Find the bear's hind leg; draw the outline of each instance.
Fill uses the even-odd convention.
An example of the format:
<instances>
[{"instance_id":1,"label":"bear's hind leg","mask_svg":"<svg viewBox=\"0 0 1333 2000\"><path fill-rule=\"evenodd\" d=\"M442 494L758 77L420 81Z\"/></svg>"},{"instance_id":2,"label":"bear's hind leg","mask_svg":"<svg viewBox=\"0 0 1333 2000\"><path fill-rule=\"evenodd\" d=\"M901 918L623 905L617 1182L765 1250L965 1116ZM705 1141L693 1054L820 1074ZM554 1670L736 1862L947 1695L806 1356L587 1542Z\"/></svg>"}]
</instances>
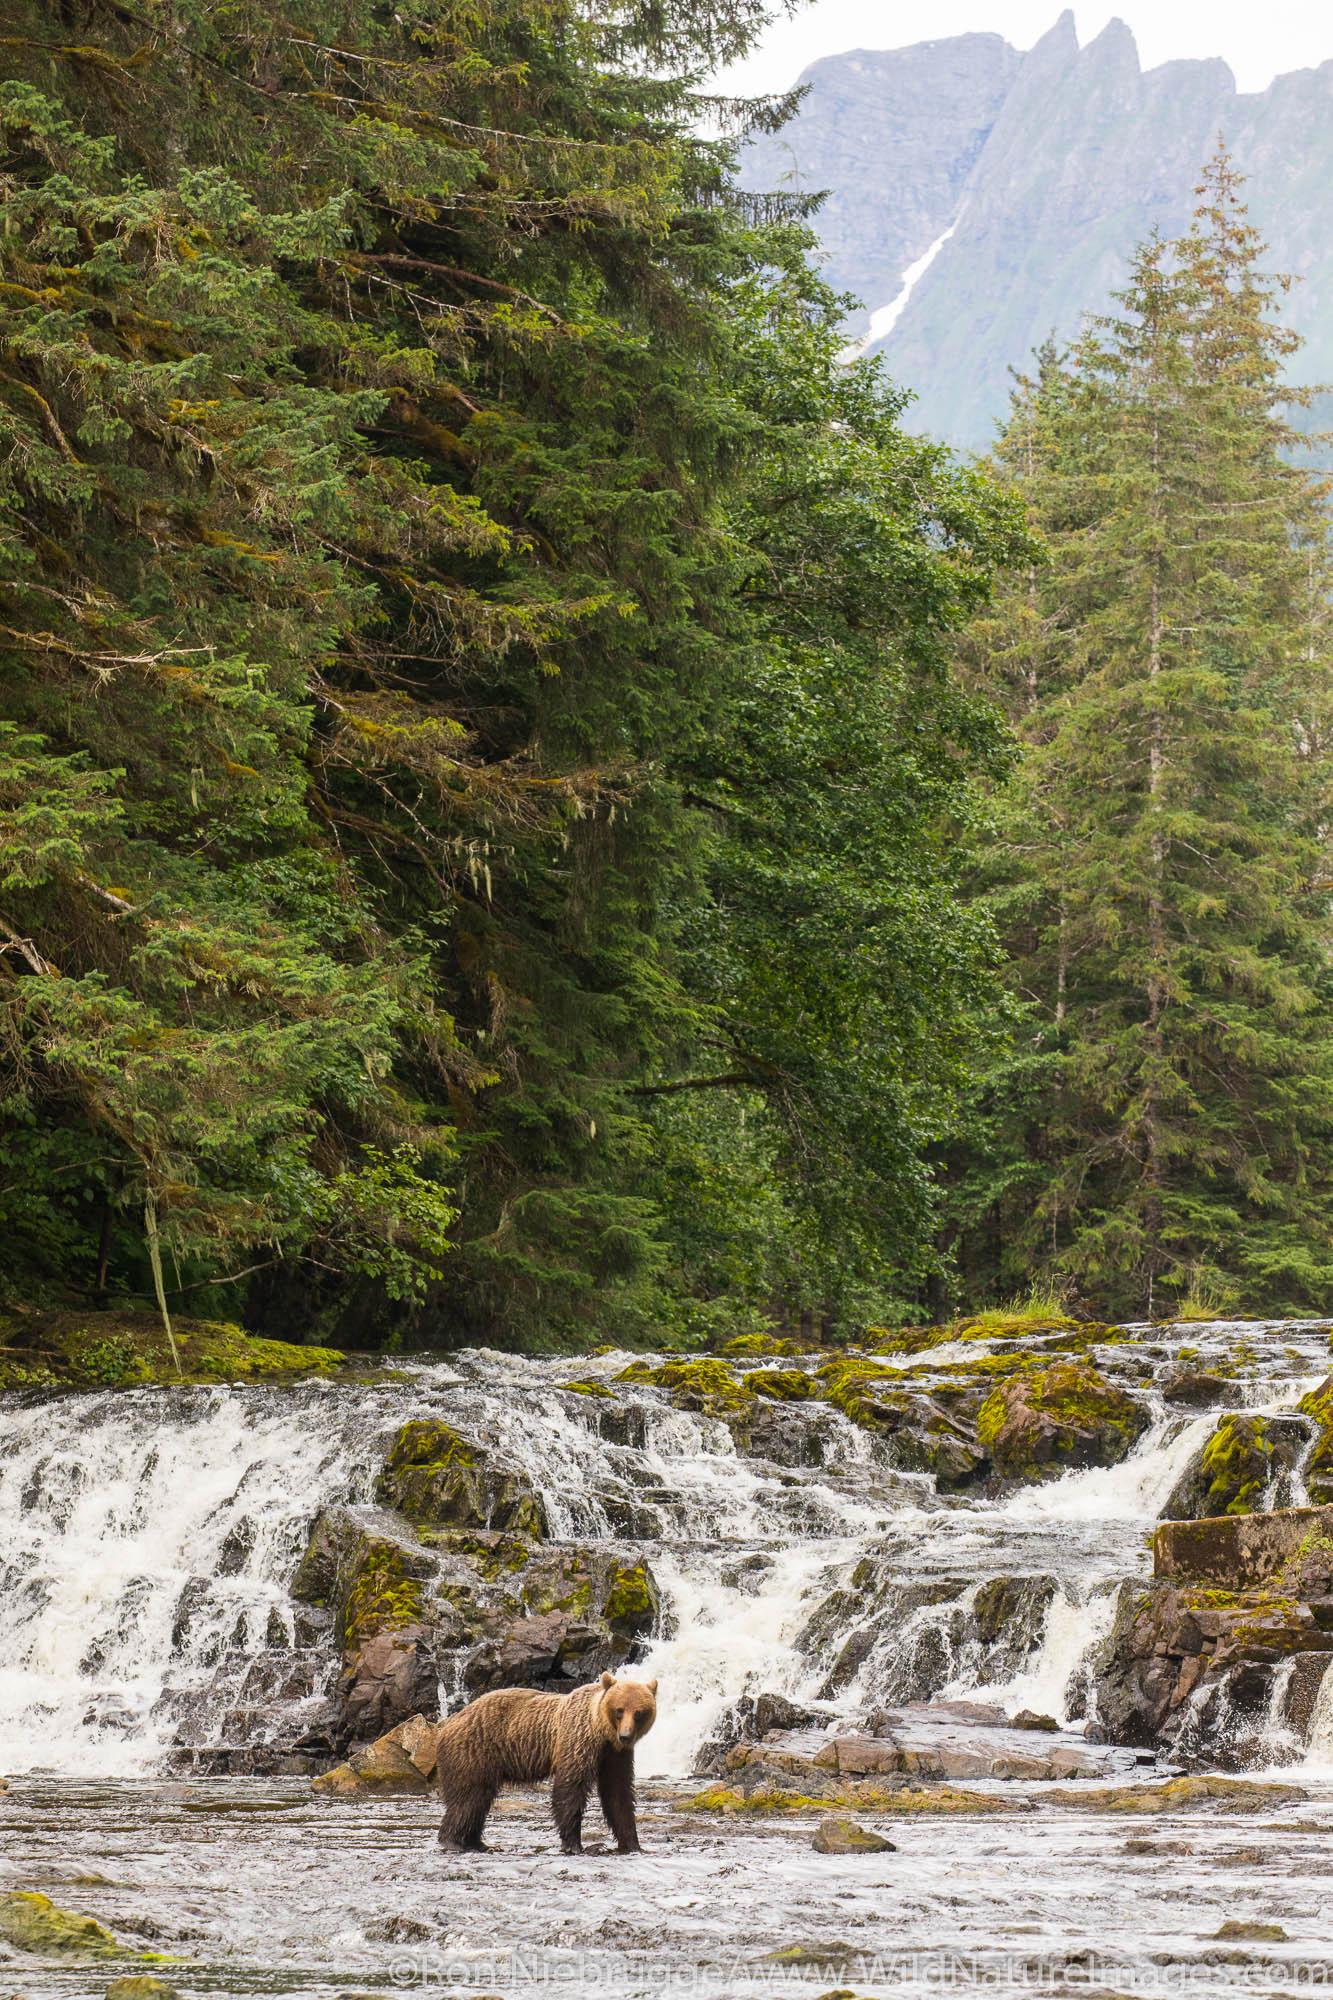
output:
<instances>
[{"instance_id":1,"label":"bear's hind leg","mask_svg":"<svg viewBox=\"0 0 1333 2000\"><path fill-rule=\"evenodd\" d=\"M608 1746L603 1752L598 1766L597 1781L600 1804L608 1827L621 1853L641 1851L637 1831L633 1784L633 1751L616 1751Z\"/></svg>"},{"instance_id":2,"label":"bear's hind leg","mask_svg":"<svg viewBox=\"0 0 1333 2000\"><path fill-rule=\"evenodd\" d=\"M478 1783L465 1788L453 1786L444 1796L445 1814L439 1835L439 1844L449 1852L490 1852L481 1836L498 1788Z\"/></svg>"},{"instance_id":3,"label":"bear's hind leg","mask_svg":"<svg viewBox=\"0 0 1333 2000\"><path fill-rule=\"evenodd\" d=\"M577 1772L557 1768L554 1777L552 1796L552 1810L562 1849L567 1854L583 1853L581 1834L582 1821L588 1795L589 1783L587 1777Z\"/></svg>"}]
</instances>

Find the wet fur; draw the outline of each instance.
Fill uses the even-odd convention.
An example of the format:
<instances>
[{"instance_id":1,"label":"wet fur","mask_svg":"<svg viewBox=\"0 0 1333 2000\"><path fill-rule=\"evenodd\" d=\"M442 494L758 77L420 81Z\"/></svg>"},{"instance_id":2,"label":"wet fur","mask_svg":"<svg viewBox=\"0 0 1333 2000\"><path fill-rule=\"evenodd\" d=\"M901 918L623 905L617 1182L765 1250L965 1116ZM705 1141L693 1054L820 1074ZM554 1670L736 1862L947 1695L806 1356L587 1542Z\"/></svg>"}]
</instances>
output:
<instances>
[{"instance_id":1,"label":"wet fur","mask_svg":"<svg viewBox=\"0 0 1333 2000\"><path fill-rule=\"evenodd\" d=\"M620 1853L639 1851L634 1802L634 1746L655 1720L655 1683L622 1682L605 1673L599 1681L560 1695L517 1689L500 1690L480 1697L447 1722L439 1734L437 1774L444 1811L439 1844L453 1851L487 1851L482 1835L494 1798L505 1783L529 1784L552 1777L552 1809L563 1852L580 1854L583 1815L594 1783L605 1820Z\"/></svg>"}]
</instances>

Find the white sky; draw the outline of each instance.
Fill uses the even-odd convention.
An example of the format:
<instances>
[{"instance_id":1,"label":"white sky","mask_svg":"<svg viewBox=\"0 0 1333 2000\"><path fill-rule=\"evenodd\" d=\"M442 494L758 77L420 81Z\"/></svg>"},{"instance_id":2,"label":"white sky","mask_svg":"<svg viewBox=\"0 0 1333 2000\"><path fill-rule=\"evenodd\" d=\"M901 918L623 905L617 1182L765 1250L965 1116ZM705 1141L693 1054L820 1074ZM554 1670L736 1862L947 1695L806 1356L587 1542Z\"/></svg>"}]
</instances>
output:
<instances>
[{"instance_id":1,"label":"white sky","mask_svg":"<svg viewBox=\"0 0 1333 2000\"><path fill-rule=\"evenodd\" d=\"M1178 57L1222 56L1229 62L1243 91L1263 90L1276 74L1333 59L1333 7L1328 0L1118 0L1118 4L1078 0L1074 10L1080 42L1087 43L1117 14L1133 29L1145 69ZM772 28L753 55L721 78L723 87L738 94L759 94L788 87L811 60L855 48L888 49L976 30L998 32L1020 49L1027 49L1058 19L1062 0L815 0Z\"/></svg>"}]
</instances>

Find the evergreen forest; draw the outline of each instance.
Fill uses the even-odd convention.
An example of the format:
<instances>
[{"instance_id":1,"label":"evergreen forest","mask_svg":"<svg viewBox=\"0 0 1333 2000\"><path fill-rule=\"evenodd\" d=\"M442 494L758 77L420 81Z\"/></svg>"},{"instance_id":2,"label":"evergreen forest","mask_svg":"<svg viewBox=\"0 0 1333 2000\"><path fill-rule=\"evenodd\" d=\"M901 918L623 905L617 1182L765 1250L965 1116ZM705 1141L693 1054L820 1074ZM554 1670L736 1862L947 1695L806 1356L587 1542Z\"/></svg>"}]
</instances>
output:
<instances>
[{"instance_id":1,"label":"evergreen forest","mask_svg":"<svg viewBox=\"0 0 1333 2000\"><path fill-rule=\"evenodd\" d=\"M827 1338L1036 1293L1095 1316L1333 1312L1333 722L1328 491L1297 434L1299 357L1226 148L1201 165L1194 227L1141 245L1114 312L1035 356L989 459L963 460L912 430L910 388L845 349L847 303L820 279L811 199L738 185L745 135L780 129L792 100L728 101L711 81L765 26L765 0L10 0L0 58L0 1306L145 1305L345 1347L692 1345L800 1323Z\"/></svg>"}]
</instances>

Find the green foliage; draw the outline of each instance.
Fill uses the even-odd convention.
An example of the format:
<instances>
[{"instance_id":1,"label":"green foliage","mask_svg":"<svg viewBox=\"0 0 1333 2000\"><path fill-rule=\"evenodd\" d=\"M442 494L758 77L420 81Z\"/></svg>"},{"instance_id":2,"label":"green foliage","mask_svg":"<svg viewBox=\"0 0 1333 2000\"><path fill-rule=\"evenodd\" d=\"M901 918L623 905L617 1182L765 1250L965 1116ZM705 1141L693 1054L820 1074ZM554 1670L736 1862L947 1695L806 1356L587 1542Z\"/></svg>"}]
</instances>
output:
<instances>
[{"instance_id":1,"label":"green foliage","mask_svg":"<svg viewBox=\"0 0 1333 2000\"><path fill-rule=\"evenodd\" d=\"M953 1226L968 1290L1012 1285L1030 1275L1112 1312L1153 1314L1173 1295L1280 1311L1324 1310L1333 1296L1333 1041L1328 1030L1327 748L1330 683L1325 617L1332 575L1323 489L1293 464L1278 371L1292 344L1273 321L1274 292L1223 154L1208 168L1195 227L1179 243L1141 248L1117 317L1093 323L1067 368L1047 351L1034 380L1021 385L999 459L1049 541L1051 562L1014 581L973 634L972 671L1001 697L1025 752L1019 777L1002 800L978 889L1005 937L1014 1010L1010 1044L979 1084L965 1134L949 1157Z\"/></svg>"},{"instance_id":2,"label":"green foliage","mask_svg":"<svg viewBox=\"0 0 1333 2000\"><path fill-rule=\"evenodd\" d=\"M956 903L957 837L977 775L1007 754L994 714L951 676L951 635L982 603L996 566L1029 554L1008 500L899 428L901 403L869 364L839 364L842 308L808 269L802 203L738 193L730 142L701 138L699 80L763 26L761 0L606 9L546 1L303 1L280 15L252 0L134 10L91 0L67 44L38 0L17 0L1 97L0 377L0 1024L11 1081L0 1109L0 1270L9 1284L143 1293L145 1217L157 1217L169 1300L233 1279L248 1317L362 1341L476 1337L554 1344L752 1331L766 1313L887 1311L931 1263L935 1196L921 1156L953 1114L991 988L989 922Z\"/></svg>"}]
</instances>

